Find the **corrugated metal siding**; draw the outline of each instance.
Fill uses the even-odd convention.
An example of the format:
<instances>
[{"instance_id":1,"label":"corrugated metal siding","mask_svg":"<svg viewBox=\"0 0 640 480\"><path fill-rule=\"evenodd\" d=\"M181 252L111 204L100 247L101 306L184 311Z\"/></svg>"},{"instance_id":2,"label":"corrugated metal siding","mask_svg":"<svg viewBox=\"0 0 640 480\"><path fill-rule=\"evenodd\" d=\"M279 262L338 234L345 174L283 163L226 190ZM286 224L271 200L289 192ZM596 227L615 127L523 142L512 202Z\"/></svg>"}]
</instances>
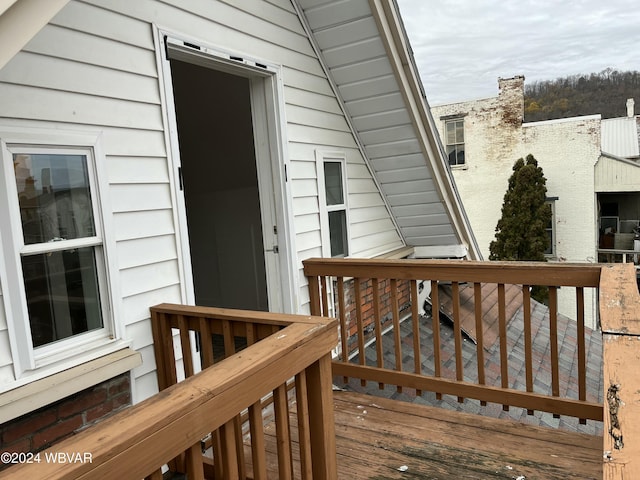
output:
<instances>
[{"instance_id":1,"label":"corrugated metal siding","mask_svg":"<svg viewBox=\"0 0 640 480\"><path fill-rule=\"evenodd\" d=\"M601 148L603 152L620 157L631 158L640 156L639 144L638 121L637 117L621 117L623 118L604 119L601 123Z\"/></svg>"},{"instance_id":2,"label":"corrugated metal siding","mask_svg":"<svg viewBox=\"0 0 640 480\"><path fill-rule=\"evenodd\" d=\"M596 164L595 169L595 176L594 180L596 192L627 192L638 191L640 184L640 164L634 161L602 155Z\"/></svg>"},{"instance_id":3,"label":"corrugated metal siding","mask_svg":"<svg viewBox=\"0 0 640 480\"><path fill-rule=\"evenodd\" d=\"M430 164L422 149L394 73L368 2L359 0L329 1L299 0L300 4L320 50L325 64L335 84L381 188L407 244L417 246L450 245L459 243L446 210L432 179Z\"/></svg>"}]
</instances>

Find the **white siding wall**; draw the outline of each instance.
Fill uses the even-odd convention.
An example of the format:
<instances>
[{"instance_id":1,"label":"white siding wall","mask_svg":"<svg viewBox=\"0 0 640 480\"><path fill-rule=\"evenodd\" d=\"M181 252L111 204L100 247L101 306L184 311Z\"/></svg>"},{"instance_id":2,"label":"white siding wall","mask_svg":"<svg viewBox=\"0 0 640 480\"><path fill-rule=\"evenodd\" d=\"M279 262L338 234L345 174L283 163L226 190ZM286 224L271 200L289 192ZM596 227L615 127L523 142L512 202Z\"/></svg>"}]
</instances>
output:
<instances>
[{"instance_id":1,"label":"white siding wall","mask_svg":"<svg viewBox=\"0 0 640 480\"><path fill-rule=\"evenodd\" d=\"M133 339L133 347L142 353L144 363L134 371L137 402L157 390L148 307L159 302L180 302L181 291L173 191L167 157L159 77L153 41L153 24L223 49L282 66L290 174L298 267L302 259L322 254L315 160L316 148L346 152L353 256L377 255L403 245L378 192L292 6L288 1L219 1L91 0L70 2L0 73L0 121L21 125L38 125L60 128L88 128L102 131L112 210L105 213L114 231L119 272L116 279L122 298L121 310L127 338ZM308 311L308 294L303 273L299 271L299 300L301 311ZM6 323L0 311L0 348L6 340ZM9 360L0 355L0 383Z\"/></svg>"}]
</instances>

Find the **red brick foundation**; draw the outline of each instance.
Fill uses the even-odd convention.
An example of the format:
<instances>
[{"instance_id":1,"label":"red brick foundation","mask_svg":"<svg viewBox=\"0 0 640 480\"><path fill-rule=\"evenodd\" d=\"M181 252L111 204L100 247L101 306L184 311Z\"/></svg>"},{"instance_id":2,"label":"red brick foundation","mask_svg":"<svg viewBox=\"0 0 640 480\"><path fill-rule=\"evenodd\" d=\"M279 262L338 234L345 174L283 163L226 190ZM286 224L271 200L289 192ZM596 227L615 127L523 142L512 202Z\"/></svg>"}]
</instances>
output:
<instances>
[{"instance_id":1,"label":"red brick foundation","mask_svg":"<svg viewBox=\"0 0 640 480\"><path fill-rule=\"evenodd\" d=\"M125 373L88 389L10 421L0 425L0 452L39 452L85 428L114 412L131 404L131 389L129 373ZM0 470L9 465L0 465Z\"/></svg>"},{"instance_id":2,"label":"red brick foundation","mask_svg":"<svg viewBox=\"0 0 640 480\"><path fill-rule=\"evenodd\" d=\"M348 335L348 343L350 353L356 346L358 329L357 322L354 280L344 281L345 309L345 319ZM360 285L363 327L367 339L375 334L375 323L373 303L373 287L371 279L361 280ZM391 309L392 298L391 293L391 281L387 279L381 279L378 284L379 291L381 324L383 328L392 323L393 315ZM397 302L400 319L406 314L411 305L410 281L397 280ZM338 301L336 295L335 308L336 316L339 315ZM333 284L336 289L337 285Z\"/></svg>"}]
</instances>

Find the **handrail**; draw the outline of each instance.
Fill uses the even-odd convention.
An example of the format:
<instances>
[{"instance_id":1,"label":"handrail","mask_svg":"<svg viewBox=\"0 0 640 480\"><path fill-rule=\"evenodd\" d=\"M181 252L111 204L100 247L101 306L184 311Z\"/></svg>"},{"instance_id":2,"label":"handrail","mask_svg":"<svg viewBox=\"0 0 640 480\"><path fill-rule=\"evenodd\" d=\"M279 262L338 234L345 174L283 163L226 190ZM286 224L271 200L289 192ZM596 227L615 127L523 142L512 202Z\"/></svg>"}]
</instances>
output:
<instances>
[{"instance_id":1,"label":"handrail","mask_svg":"<svg viewBox=\"0 0 640 480\"><path fill-rule=\"evenodd\" d=\"M235 465L234 418L244 410L260 403L261 398L274 391L282 391L287 381L296 376L296 385L305 388L296 394L306 402L301 408L306 411L309 421L307 425L310 461L305 478L335 478L335 440L333 430L333 410L331 392L330 352L337 340L336 321L328 318L258 313L166 305L160 305L155 312L163 315L180 312L211 319L218 316L248 325L260 322L279 325L282 329L179 383L167 387L158 394L40 453L42 460L60 452L69 453L85 452L90 454L90 463L58 463L44 462L15 466L2 473L9 479L144 478L161 478L160 467L173 459L182 456L189 479L203 478L204 470L201 441L209 433L218 431L223 437L223 478L239 478L239 466ZM266 472L256 470L253 478L266 478Z\"/></svg>"},{"instance_id":2,"label":"handrail","mask_svg":"<svg viewBox=\"0 0 640 480\"><path fill-rule=\"evenodd\" d=\"M640 429L637 422L640 417L640 376L637 371L640 360L640 300L634 264L610 264L603 268L600 296L600 311L604 351L604 396L605 400L604 437L604 453L603 478L610 480L620 480L628 478L640 478Z\"/></svg>"},{"instance_id":3,"label":"handrail","mask_svg":"<svg viewBox=\"0 0 640 480\"><path fill-rule=\"evenodd\" d=\"M602 404L597 401L598 392L586 392L587 370L585 336L585 297L598 289L602 265L534 262L491 262L448 260L402 259L363 259L315 258L303 261L304 271L309 281L311 313L315 315L326 315L335 311L341 326L341 358L333 363L333 375L360 379L363 385L368 381L379 383L381 389L387 384L415 389L418 395L425 391L454 395L461 401L466 398L501 404L506 411L510 406L526 408L531 415L535 410L576 417L583 423L588 419L603 421ZM420 345L421 332L426 322L418 313L418 281L430 286L432 304L440 305L439 293L445 284L451 291L453 326L455 345L455 371L452 378L446 378L440 341L439 308L433 308L429 325L433 332L433 346ZM560 392L567 374L560 370L558 297L560 287L573 287L578 316L573 328L577 341L577 358L578 398L565 398ZM539 361L550 365L552 379L550 392L537 391L533 381L533 360L538 353L533 348L531 286L548 286L549 320L549 356ZM519 292L523 319L526 370L523 389L515 388L513 380L509 375L509 355L507 334L509 303L506 290ZM493 285L496 306L491 313L494 317L499 345L499 374L495 379L500 383L491 386L485 369L484 324L488 314L481 304L486 301L487 284ZM462 332L462 308L472 306L470 314L478 339L476 351L477 382L469 382L464 366ZM381 348L385 311L393 330L394 353L387 359ZM413 342L401 339L399 311L403 294L410 306L407 322ZM366 339L375 335L376 361L368 360L364 353ZM427 353L434 357L433 373L426 374L421 360ZM404 357L413 359L413 365L402 364ZM357 356L357 363L348 359Z\"/></svg>"}]
</instances>

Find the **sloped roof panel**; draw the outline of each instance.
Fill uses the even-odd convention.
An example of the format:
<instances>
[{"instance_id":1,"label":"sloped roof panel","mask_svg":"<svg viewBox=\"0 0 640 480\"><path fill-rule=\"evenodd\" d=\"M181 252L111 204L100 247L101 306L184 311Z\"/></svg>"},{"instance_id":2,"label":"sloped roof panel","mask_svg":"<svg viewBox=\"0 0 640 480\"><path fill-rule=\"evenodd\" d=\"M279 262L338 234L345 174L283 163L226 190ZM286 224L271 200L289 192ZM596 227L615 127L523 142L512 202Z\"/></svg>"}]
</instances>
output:
<instances>
[{"instance_id":1,"label":"sloped roof panel","mask_svg":"<svg viewBox=\"0 0 640 480\"><path fill-rule=\"evenodd\" d=\"M433 162L443 162L442 157L432 158L426 150L407 101L407 92L403 92L370 3L362 0L297 0L329 76L335 87L357 138L406 243L413 246L428 245L453 245L465 242L456 228L446 205L452 203L446 201L434 178Z\"/></svg>"}]
</instances>

